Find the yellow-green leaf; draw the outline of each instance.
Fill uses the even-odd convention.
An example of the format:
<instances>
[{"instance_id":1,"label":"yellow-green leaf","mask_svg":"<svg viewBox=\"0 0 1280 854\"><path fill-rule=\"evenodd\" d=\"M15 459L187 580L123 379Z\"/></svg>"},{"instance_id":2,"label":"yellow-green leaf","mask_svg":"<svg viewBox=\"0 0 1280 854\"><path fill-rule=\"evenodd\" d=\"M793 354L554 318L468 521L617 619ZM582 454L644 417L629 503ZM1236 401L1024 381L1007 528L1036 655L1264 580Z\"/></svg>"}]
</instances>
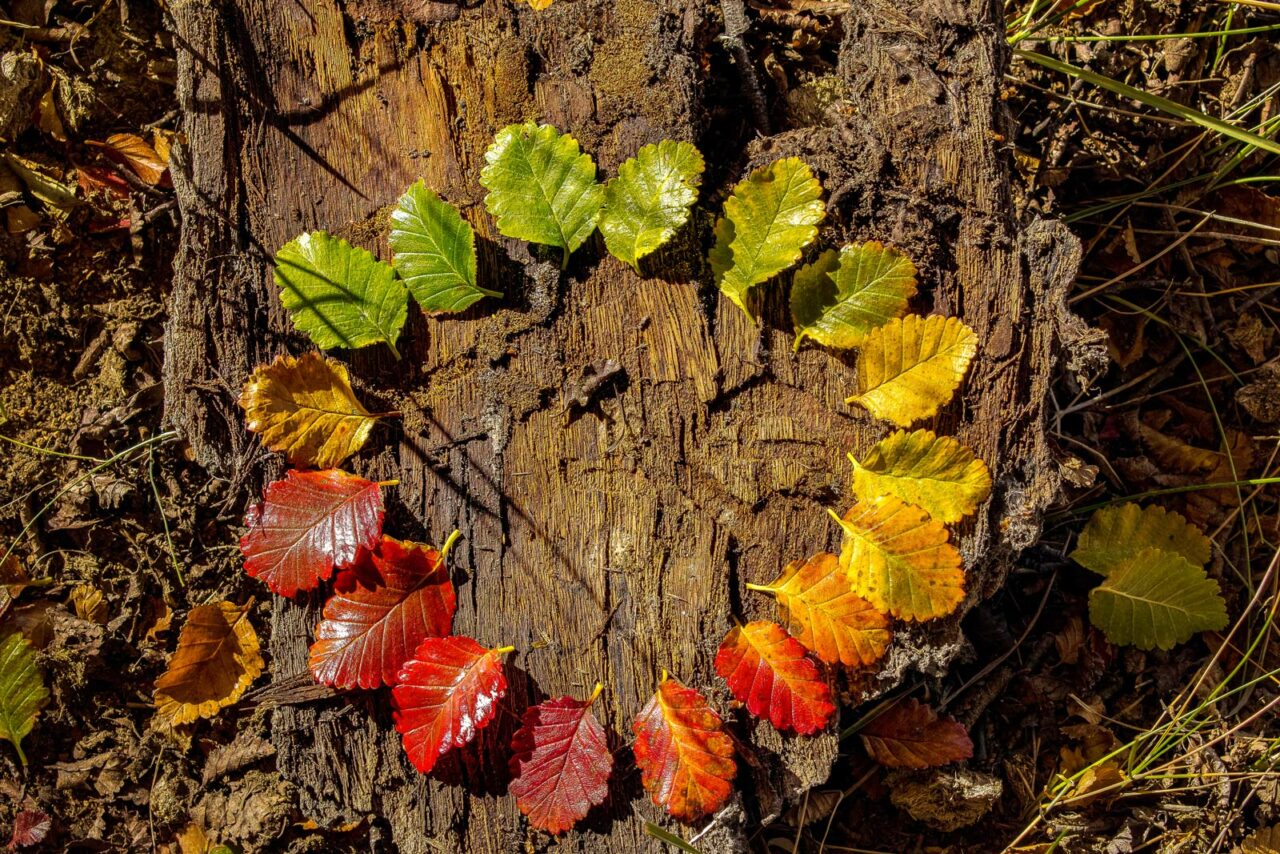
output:
<instances>
[{"instance_id":1,"label":"yellow-green leaf","mask_svg":"<svg viewBox=\"0 0 1280 854\"><path fill-rule=\"evenodd\" d=\"M882 611L904 620L929 620L949 615L965 597L961 555L950 542L946 528L918 507L908 505L895 496L883 496L867 501L860 501L838 520L845 533L840 562L846 569L853 591Z\"/></svg>"},{"instance_id":2,"label":"yellow-green leaf","mask_svg":"<svg viewBox=\"0 0 1280 854\"><path fill-rule=\"evenodd\" d=\"M41 709L48 700L49 695L36 664L36 656L25 637L19 632L14 632L0 639L0 737L12 743L22 764L26 766L27 760L20 743L30 732Z\"/></svg>"},{"instance_id":3,"label":"yellow-green leaf","mask_svg":"<svg viewBox=\"0 0 1280 854\"><path fill-rule=\"evenodd\" d=\"M910 433L900 430L876 444L861 462L849 455L853 468L853 493L861 500L868 500L884 494L895 495L907 503L918 506L940 522L953 523L974 512L979 504L987 498L991 489L991 478L987 465L968 448L950 437L940 437L930 431L921 429Z\"/></svg>"},{"instance_id":4,"label":"yellow-green leaf","mask_svg":"<svg viewBox=\"0 0 1280 854\"><path fill-rule=\"evenodd\" d=\"M859 404L876 416L904 427L935 414L940 406L949 401L962 380L977 350L977 335L956 317L907 315L872 331L864 341L857 367L859 392L845 402Z\"/></svg>"},{"instance_id":5,"label":"yellow-green leaf","mask_svg":"<svg viewBox=\"0 0 1280 854\"><path fill-rule=\"evenodd\" d=\"M708 258L718 287L749 316L755 317L748 304L748 295L752 288L794 265L799 260L804 249L817 235L817 226L825 216L821 185L807 165L798 158L786 158L757 169L735 187L715 228L716 241Z\"/></svg>"},{"instance_id":6,"label":"yellow-green leaf","mask_svg":"<svg viewBox=\"0 0 1280 854\"><path fill-rule=\"evenodd\" d=\"M1187 640L1197 632L1224 629L1228 622L1225 604L1216 581L1207 577L1203 568L1194 565L1178 553L1147 548L1113 566L1105 579L1089 596L1090 619L1112 643L1148 649L1168 649Z\"/></svg>"},{"instance_id":7,"label":"yellow-green leaf","mask_svg":"<svg viewBox=\"0 0 1280 854\"><path fill-rule=\"evenodd\" d=\"M823 253L814 263L801 268L795 275L790 299L792 316L796 329L795 349L806 336L833 349L857 347L872 330L903 314L910 298L916 291L916 267L909 258L897 250L875 241L846 245L838 254L833 249Z\"/></svg>"},{"instance_id":8,"label":"yellow-green leaf","mask_svg":"<svg viewBox=\"0 0 1280 854\"><path fill-rule=\"evenodd\" d=\"M1077 547L1069 556L1079 564L1101 575L1109 575L1112 569L1147 549L1157 549L1178 554L1195 566L1204 566L1210 558L1211 543L1203 533L1179 514L1156 505L1142 507L1134 503L1127 503L1102 509L1094 513L1079 536Z\"/></svg>"},{"instance_id":9,"label":"yellow-green leaf","mask_svg":"<svg viewBox=\"0 0 1280 854\"><path fill-rule=\"evenodd\" d=\"M635 267L640 259L665 244L688 219L691 206L696 201L704 167L704 161L698 149L690 143L665 140L659 143L647 145L620 166L618 176L606 184L603 209L599 221L599 227L610 253Z\"/></svg>"}]
</instances>

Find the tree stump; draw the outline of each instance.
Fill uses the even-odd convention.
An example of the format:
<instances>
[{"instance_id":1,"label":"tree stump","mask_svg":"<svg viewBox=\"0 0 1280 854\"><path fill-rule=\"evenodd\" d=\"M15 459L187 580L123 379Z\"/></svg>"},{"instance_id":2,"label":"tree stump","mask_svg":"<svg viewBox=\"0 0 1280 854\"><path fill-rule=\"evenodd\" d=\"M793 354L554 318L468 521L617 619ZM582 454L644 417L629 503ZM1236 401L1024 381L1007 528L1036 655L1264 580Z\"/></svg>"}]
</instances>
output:
<instances>
[{"instance_id":1,"label":"tree stump","mask_svg":"<svg viewBox=\"0 0 1280 854\"><path fill-rule=\"evenodd\" d=\"M852 4L831 77L837 96L803 126L781 121L757 79L742 38L750 24L740 0L562 0L541 13L508 0L372 0L177 2L171 7L179 52L179 96L187 142L176 155L175 180L183 223L165 351L167 419L187 437L198 460L248 498L280 467L246 432L234 398L249 371L280 353L312 346L292 330L271 281L271 254L301 231L324 227L386 257L388 210L416 178L459 207L477 230L482 278L507 294L455 317L427 318L412 309L398 363L381 347L343 355L369 408L401 411L348 466L373 479L399 478L387 525L398 535L440 543L455 527L464 534L452 557L460 598L455 630L489 645L515 644L504 712L471 748L452 753L431 778L409 768L391 724L385 691L277 705L272 726L281 772L299 788L302 812L324 826L375 814L372 833L401 852L522 850L533 835L506 794L506 745L526 704L607 686L596 708L619 750L609 801L557 847L592 852L661 851L642 825L667 819L644 796L628 749L631 722L666 668L728 711L728 697L711 663L731 620L771 615L773 603L742 586L771 580L787 561L838 547L839 532L824 510L849 506L847 452L864 453L888 428L843 402L854 386L853 357L811 346L792 353L785 277L767 286L760 327L715 291L705 260L712 213L748 169L785 155L805 158L826 185L829 214L820 242L878 239L904 248L922 271L915 311L958 315L979 334L980 352L963 392L930 426L966 441L994 470L994 497L958 534L968 573L967 609L1000 586L1013 553L1035 541L1041 512L1058 488L1044 433L1046 390L1065 322L1062 295L1075 274L1079 248L1063 226L1020 219L1012 206L1000 87L1008 56L999 4L985 0L923 0L908 10L889 0ZM643 144L669 138L697 143L709 160L700 213L638 276L592 242L576 254L566 272L497 234L477 180L495 130L534 117L577 137L607 177ZM734 728L753 755L739 764L741 797L715 820L706 851L734 850L753 826L826 777L839 746L836 733L795 739L743 721ZM912 669L941 674L962 644L958 615L920 628L902 626L874 691L893 685ZM274 685L301 685L320 602L276 600L269 638ZM612 371L583 407L574 393L599 370Z\"/></svg>"}]
</instances>

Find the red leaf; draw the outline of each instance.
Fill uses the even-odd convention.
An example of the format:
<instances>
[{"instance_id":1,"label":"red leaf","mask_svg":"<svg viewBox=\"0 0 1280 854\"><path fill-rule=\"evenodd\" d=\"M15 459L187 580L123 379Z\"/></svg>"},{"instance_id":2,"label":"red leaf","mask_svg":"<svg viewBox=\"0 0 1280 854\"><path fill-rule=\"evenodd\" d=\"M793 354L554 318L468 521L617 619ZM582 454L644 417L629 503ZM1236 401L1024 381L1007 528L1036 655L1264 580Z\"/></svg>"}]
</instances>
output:
<instances>
[{"instance_id":1,"label":"red leaf","mask_svg":"<svg viewBox=\"0 0 1280 854\"><path fill-rule=\"evenodd\" d=\"M633 726L636 737L633 748L637 764L642 772L642 784L657 805L664 806L671 815L681 821L690 822L721 808L729 797L736 770L732 740L723 732L721 718L714 712L701 694L664 675L655 695L638 715Z\"/></svg>"},{"instance_id":2,"label":"red leaf","mask_svg":"<svg viewBox=\"0 0 1280 854\"><path fill-rule=\"evenodd\" d=\"M336 469L303 472L288 471L285 479L267 485L263 502L250 506L244 521L250 530L239 541L248 574L265 582L274 593L293 597L299 590L309 590L330 577L335 569L353 565L360 547L372 549L379 541L384 512L379 485Z\"/></svg>"},{"instance_id":3,"label":"red leaf","mask_svg":"<svg viewBox=\"0 0 1280 854\"><path fill-rule=\"evenodd\" d=\"M456 604L455 593L444 565L443 553L423 544L401 542L384 534L378 552L370 553L367 563L363 560L340 574L340 589L349 588L351 592L337 592L326 602L310 653L309 668L318 682L340 688L371 688L394 684L400 669L423 638L449 636Z\"/></svg>"},{"instance_id":4,"label":"red leaf","mask_svg":"<svg viewBox=\"0 0 1280 854\"><path fill-rule=\"evenodd\" d=\"M27 847L37 845L43 841L51 828L51 818L44 811L27 809L19 812L15 815L11 838L8 844L8 849L12 851L22 847Z\"/></svg>"},{"instance_id":5,"label":"red leaf","mask_svg":"<svg viewBox=\"0 0 1280 854\"><path fill-rule=\"evenodd\" d=\"M948 715L938 716L933 709L913 699L909 699L893 706L875 718L858 732L867 751L874 760L888 767L918 769L942 765L972 757L973 745L964 727Z\"/></svg>"},{"instance_id":6,"label":"red leaf","mask_svg":"<svg viewBox=\"0 0 1280 854\"><path fill-rule=\"evenodd\" d=\"M584 702L567 696L551 700L525 710L520 730L514 734L511 745L513 753L509 764L513 779L508 789L534 827L555 834L568 830L606 797L613 761L604 730L590 710L599 689L590 699Z\"/></svg>"},{"instance_id":7,"label":"red leaf","mask_svg":"<svg viewBox=\"0 0 1280 854\"><path fill-rule=\"evenodd\" d=\"M443 638L426 638L419 645L412 658L402 666L392 693L395 725L410 761L421 773L429 773L441 755L474 739L478 731L488 725L496 711L496 702L506 693L506 682L500 657L514 648L509 647L487 650L468 637L452 636Z\"/></svg>"},{"instance_id":8,"label":"red leaf","mask_svg":"<svg viewBox=\"0 0 1280 854\"><path fill-rule=\"evenodd\" d=\"M824 729L835 708L830 699L830 689L803 646L776 623L757 621L733 628L722 643L715 659L715 669L726 681L735 697L746 704L747 710L753 715L766 718L779 730L792 729L802 734L810 734Z\"/></svg>"}]
</instances>

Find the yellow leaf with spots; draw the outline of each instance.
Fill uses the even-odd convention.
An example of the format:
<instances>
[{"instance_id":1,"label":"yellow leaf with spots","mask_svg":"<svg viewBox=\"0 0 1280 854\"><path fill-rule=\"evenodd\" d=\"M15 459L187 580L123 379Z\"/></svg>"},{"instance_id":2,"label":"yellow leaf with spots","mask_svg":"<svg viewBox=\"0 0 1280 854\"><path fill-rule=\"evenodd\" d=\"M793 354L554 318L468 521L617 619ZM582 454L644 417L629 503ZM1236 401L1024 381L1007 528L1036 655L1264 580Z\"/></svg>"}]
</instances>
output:
<instances>
[{"instance_id":1,"label":"yellow leaf with spots","mask_svg":"<svg viewBox=\"0 0 1280 854\"><path fill-rule=\"evenodd\" d=\"M991 476L986 464L975 456L969 448L949 437L940 437L927 429L912 432L898 431L875 445L861 462L849 456L853 469L853 492L860 499L871 499L884 494L895 495L907 503L917 505L940 522L953 523L972 513L991 493Z\"/></svg>"},{"instance_id":2,"label":"yellow leaf with spots","mask_svg":"<svg viewBox=\"0 0 1280 854\"><path fill-rule=\"evenodd\" d=\"M264 663L260 653L259 640L248 618L251 602L243 607L224 601L194 608L189 615L166 671L155 683L156 723L163 729L169 729L214 715L221 709L236 702L262 671Z\"/></svg>"},{"instance_id":3,"label":"yellow leaf with spots","mask_svg":"<svg viewBox=\"0 0 1280 854\"><path fill-rule=\"evenodd\" d=\"M860 404L875 416L904 427L935 414L941 406L949 401L965 375L977 349L977 335L958 318L908 316L893 320L869 333L864 341L857 364L858 392L845 402Z\"/></svg>"}]
</instances>

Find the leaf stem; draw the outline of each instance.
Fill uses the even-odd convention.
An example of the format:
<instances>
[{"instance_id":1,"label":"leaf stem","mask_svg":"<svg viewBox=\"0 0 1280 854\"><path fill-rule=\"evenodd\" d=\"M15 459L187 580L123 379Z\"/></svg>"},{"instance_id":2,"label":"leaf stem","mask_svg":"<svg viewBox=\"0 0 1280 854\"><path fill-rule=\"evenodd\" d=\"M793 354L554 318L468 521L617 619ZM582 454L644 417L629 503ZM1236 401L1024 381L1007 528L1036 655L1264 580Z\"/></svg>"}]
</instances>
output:
<instances>
[{"instance_id":1,"label":"leaf stem","mask_svg":"<svg viewBox=\"0 0 1280 854\"><path fill-rule=\"evenodd\" d=\"M397 361L401 360L401 354L392 341L388 340L386 342L393 356Z\"/></svg>"},{"instance_id":2,"label":"leaf stem","mask_svg":"<svg viewBox=\"0 0 1280 854\"><path fill-rule=\"evenodd\" d=\"M588 706L592 705L601 694L603 690L604 685L598 681L595 685L593 690L586 702Z\"/></svg>"},{"instance_id":3,"label":"leaf stem","mask_svg":"<svg viewBox=\"0 0 1280 854\"><path fill-rule=\"evenodd\" d=\"M504 655L515 651L515 647L510 645L492 649L491 652L495 655Z\"/></svg>"},{"instance_id":4,"label":"leaf stem","mask_svg":"<svg viewBox=\"0 0 1280 854\"><path fill-rule=\"evenodd\" d=\"M745 584L746 589L764 593L771 593L777 589L766 585L761 585L750 583Z\"/></svg>"},{"instance_id":5,"label":"leaf stem","mask_svg":"<svg viewBox=\"0 0 1280 854\"><path fill-rule=\"evenodd\" d=\"M389 480L379 481L375 484L381 488L385 488L397 486L401 483L399 479L391 479Z\"/></svg>"},{"instance_id":6,"label":"leaf stem","mask_svg":"<svg viewBox=\"0 0 1280 854\"><path fill-rule=\"evenodd\" d=\"M11 742L15 749L20 760L21 764L24 768L28 765L28 760L21 746L20 739Z\"/></svg>"},{"instance_id":7,"label":"leaf stem","mask_svg":"<svg viewBox=\"0 0 1280 854\"><path fill-rule=\"evenodd\" d=\"M440 550L440 559L442 563L446 558L453 545L461 536L460 530L455 529L448 537Z\"/></svg>"}]
</instances>

